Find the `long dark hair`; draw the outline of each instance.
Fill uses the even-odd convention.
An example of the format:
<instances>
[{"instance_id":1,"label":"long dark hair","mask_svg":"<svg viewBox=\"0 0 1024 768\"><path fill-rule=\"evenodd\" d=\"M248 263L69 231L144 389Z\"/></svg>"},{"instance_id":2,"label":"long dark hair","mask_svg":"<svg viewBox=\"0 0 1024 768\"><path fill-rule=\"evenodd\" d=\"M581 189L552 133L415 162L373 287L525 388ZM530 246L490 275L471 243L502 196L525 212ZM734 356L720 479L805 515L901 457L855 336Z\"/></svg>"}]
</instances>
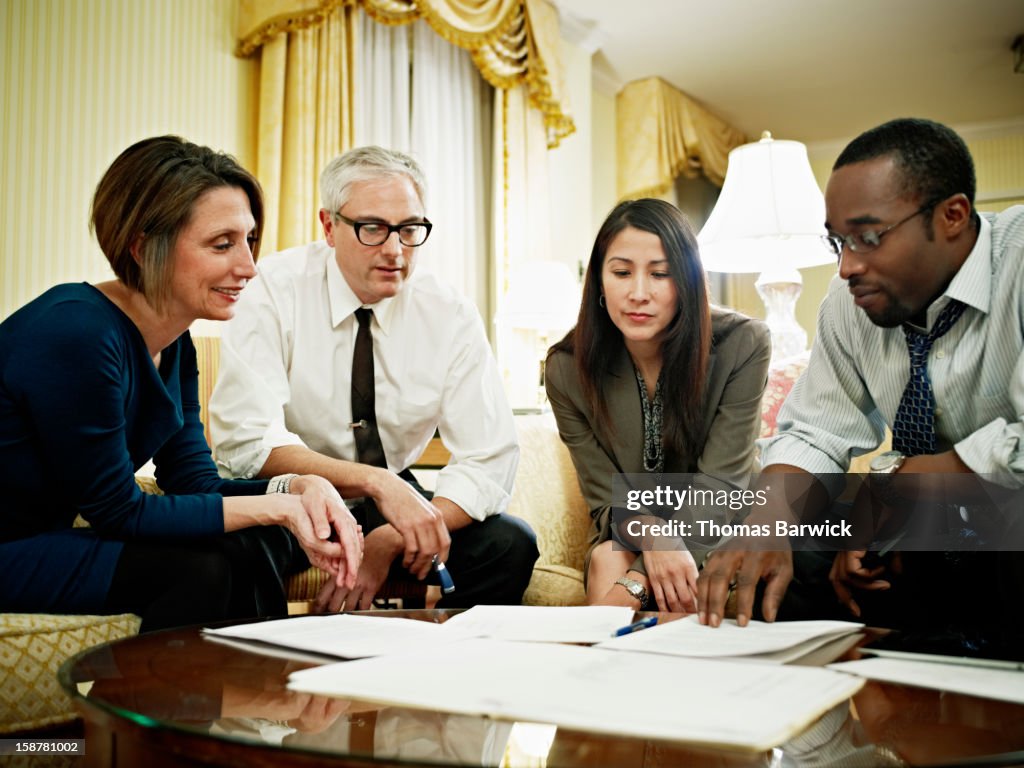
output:
<instances>
[{"instance_id":1,"label":"long dark hair","mask_svg":"<svg viewBox=\"0 0 1024 768\"><path fill-rule=\"evenodd\" d=\"M674 206L662 200L647 198L618 204L605 220L595 240L585 278L581 306L576 327L550 350L573 354L583 393L600 425L611 432L611 425L605 393L607 373L614 359L623 351L624 339L601 303L603 266L608 248L617 235L629 226L656 235L661 242L677 292L677 306L675 316L665 330L661 351L662 357L663 441L665 448L680 456L693 454L700 436L703 418L702 402L711 344L711 321L705 274L701 264L695 235L686 217Z\"/></svg>"}]
</instances>

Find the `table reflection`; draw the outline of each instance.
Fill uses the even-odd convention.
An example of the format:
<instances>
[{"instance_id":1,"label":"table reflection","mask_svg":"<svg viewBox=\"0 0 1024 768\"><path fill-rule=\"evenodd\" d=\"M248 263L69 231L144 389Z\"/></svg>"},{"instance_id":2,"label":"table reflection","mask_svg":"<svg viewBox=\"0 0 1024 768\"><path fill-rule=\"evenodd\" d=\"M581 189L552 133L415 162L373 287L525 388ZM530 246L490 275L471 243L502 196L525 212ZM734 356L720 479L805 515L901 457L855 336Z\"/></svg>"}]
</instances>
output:
<instances>
[{"instance_id":1,"label":"table reflection","mask_svg":"<svg viewBox=\"0 0 1024 768\"><path fill-rule=\"evenodd\" d=\"M425 764L504 766L511 768L572 768L598 765L631 768L657 768L690 764L726 767L814 768L821 766L941 765L957 761L992 762L1002 753L1002 764L1024 763L1024 706L966 696L870 681L851 700L835 707L795 738L764 753L739 753L688 744L625 738L470 716L369 704L288 690L288 675L322 662L253 651L203 639L196 630L182 630L141 637L93 650L73 665L73 674L87 698L144 726L176 728L247 743L270 744L289 749L408 761ZM538 696L543 696L543 674L537 673ZM680 695L699 695L680 684Z\"/></svg>"}]
</instances>

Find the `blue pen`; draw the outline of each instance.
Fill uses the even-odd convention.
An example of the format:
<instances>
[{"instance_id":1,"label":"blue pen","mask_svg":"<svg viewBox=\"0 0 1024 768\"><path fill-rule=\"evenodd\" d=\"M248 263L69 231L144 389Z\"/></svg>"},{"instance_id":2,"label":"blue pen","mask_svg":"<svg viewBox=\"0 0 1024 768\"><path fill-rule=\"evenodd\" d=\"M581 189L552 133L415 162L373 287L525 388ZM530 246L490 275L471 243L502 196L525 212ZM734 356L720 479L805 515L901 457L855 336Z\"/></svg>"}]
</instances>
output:
<instances>
[{"instance_id":1,"label":"blue pen","mask_svg":"<svg viewBox=\"0 0 1024 768\"><path fill-rule=\"evenodd\" d=\"M612 637L618 637L630 634L637 631L654 626L658 623L658 616L650 616L624 627L618 629L613 633Z\"/></svg>"},{"instance_id":2,"label":"blue pen","mask_svg":"<svg viewBox=\"0 0 1024 768\"><path fill-rule=\"evenodd\" d=\"M449 594L455 591L455 586L450 574L443 562L440 561L437 555L434 555L432 561L434 569L440 581L443 594Z\"/></svg>"}]
</instances>

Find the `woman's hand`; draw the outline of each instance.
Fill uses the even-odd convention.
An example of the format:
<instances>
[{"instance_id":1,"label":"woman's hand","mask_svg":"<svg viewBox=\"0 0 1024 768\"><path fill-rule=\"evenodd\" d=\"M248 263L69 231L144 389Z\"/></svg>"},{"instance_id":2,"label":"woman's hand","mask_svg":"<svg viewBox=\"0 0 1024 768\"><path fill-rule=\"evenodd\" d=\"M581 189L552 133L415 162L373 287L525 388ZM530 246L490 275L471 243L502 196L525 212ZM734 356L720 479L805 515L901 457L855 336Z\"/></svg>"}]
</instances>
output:
<instances>
[{"instance_id":1,"label":"woman's hand","mask_svg":"<svg viewBox=\"0 0 1024 768\"><path fill-rule=\"evenodd\" d=\"M650 585L649 591L661 610L692 613L697 611L697 582L698 570L693 556L687 550L650 550L643 553L644 563Z\"/></svg>"},{"instance_id":2,"label":"woman's hand","mask_svg":"<svg viewBox=\"0 0 1024 768\"><path fill-rule=\"evenodd\" d=\"M293 494L299 494L300 506L286 524L296 537L312 564L327 571L336 577L336 583L349 589L355 585L363 551L363 538L361 529L343 502L335 487L326 479L313 475L303 475L292 479L290 489Z\"/></svg>"}]
</instances>

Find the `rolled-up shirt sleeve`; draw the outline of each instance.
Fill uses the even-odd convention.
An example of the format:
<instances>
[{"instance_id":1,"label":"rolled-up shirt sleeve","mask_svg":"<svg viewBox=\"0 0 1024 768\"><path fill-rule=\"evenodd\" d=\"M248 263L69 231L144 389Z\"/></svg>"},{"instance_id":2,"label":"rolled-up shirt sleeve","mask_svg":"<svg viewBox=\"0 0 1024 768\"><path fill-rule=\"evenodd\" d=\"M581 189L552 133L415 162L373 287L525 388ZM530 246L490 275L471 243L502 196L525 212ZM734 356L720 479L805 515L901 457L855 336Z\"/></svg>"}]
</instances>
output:
<instances>
[{"instance_id":1,"label":"rolled-up shirt sleeve","mask_svg":"<svg viewBox=\"0 0 1024 768\"><path fill-rule=\"evenodd\" d=\"M494 359L486 340L480 319L469 304L461 304L456 310L458 314L453 341L455 345L443 390L439 428L442 441L452 455L449 464L440 471L436 483L435 496L446 498L457 504L473 519L481 520L504 511L508 506L519 458L519 451L513 418Z\"/></svg>"},{"instance_id":2,"label":"rolled-up shirt sleeve","mask_svg":"<svg viewBox=\"0 0 1024 768\"><path fill-rule=\"evenodd\" d=\"M286 295L272 295L265 281L257 277L243 292L235 318L225 324L221 340L219 377L210 400L210 429L216 452L216 460L221 473L233 477L256 477L274 448L289 445L304 445L302 438L286 427L285 408L291 397L287 367L293 333L290 321L292 315Z\"/></svg>"},{"instance_id":3,"label":"rolled-up shirt sleeve","mask_svg":"<svg viewBox=\"0 0 1024 768\"><path fill-rule=\"evenodd\" d=\"M1024 488L1024 407L1024 353L1018 358L1008 385L1008 397L1016 413L1020 414L1017 419L996 418L957 442L954 447L957 454L971 470L1002 486L1009 488ZM1020 315L1024 318L1024 307Z\"/></svg>"},{"instance_id":4,"label":"rolled-up shirt sleeve","mask_svg":"<svg viewBox=\"0 0 1024 768\"><path fill-rule=\"evenodd\" d=\"M759 441L762 465L787 464L798 467L823 479L831 477L838 481L838 476L847 470L852 458L874 450L884 439L885 423L843 339L851 332L852 323L844 328L843 310L849 309L837 299L836 290L845 291L845 283L834 283L819 311L817 334L807 369L797 382L780 410L778 435Z\"/></svg>"}]
</instances>

